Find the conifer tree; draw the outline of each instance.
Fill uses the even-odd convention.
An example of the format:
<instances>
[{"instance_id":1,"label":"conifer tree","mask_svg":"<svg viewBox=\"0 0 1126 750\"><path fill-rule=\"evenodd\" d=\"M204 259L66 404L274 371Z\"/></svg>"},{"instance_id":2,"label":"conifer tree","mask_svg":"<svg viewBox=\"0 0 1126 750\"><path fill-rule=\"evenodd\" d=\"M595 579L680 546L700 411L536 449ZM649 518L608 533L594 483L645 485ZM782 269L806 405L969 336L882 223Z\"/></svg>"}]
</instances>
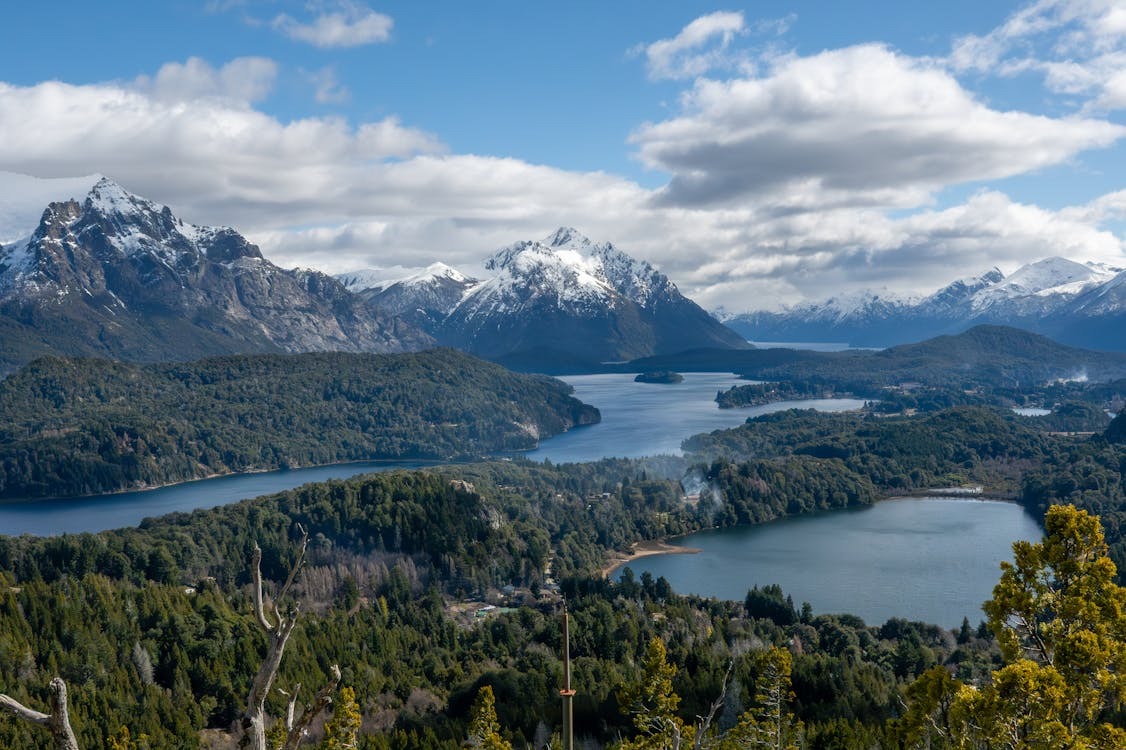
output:
<instances>
[{"instance_id":1,"label":"conifer tree","mask_svg":"<svg viewBox=\"0 0 1126 750\"><path fill-rule=\"evenodd\" d=\"M334 703L333 717L325 726L325 737L321 750L355 750L358 746L358 734L361 724L361 714L352 687L345 687L340 690L338 699Z\"/></svg>"},{"instance_id":2,"label":"conifer tree","mask_svg":"<svg viewBox=\"0 0 1126 750\"><path fill-rule=\"evenodd\" d=\"M984 607L1006 663L981 689L957 682L937 668L924 673L908 691L910 705L898 728L906 747L1012 748L1085 748L1103 750L1126 747L1126 730L1108 720L1126 699L1126 589L1115 584L1116 567L1109 558L1099 518L1072 506L1052 506L1045 517L1045 537L1041 543L1015 542L1013 563L1002 563L1002 577Z\"/></svg>"},{"instance_id":3,"label":"conifer tree","mask_svg":"<svg viewBox=\"0 0 1126 750\"><path fill-rule=\"evenodd\" d=\"M500 734L500 726L495 707L495 696L491 686L487 685L480 688L470 712L470 722L465 746L482 750L512 750L512 746Z\"/></svg>"}]
</instances>

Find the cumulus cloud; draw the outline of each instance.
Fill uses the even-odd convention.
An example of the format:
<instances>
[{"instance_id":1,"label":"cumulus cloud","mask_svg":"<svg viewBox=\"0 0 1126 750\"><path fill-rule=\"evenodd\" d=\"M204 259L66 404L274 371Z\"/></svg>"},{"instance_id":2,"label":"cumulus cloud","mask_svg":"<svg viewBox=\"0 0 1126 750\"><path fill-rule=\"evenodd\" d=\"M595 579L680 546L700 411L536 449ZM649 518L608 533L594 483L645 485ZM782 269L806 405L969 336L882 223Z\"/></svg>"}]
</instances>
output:
<instances>
[{"instance_id":1,"label":"cumulus cloud","mask_svg":"<svg viewBox=\"0 0 1126 750\"><path fill-rule=\"evenodd\" d=\"M902 294L928 293L961 275L984 272L996 264L1009 272L1028 262L1053 255L1122 265L1126 260L1126 248L1121 238L1099 224L1126 208L1126 199L1120 194L1105 196L1089 204L1056 211L1014 201L998 191L981 191L962 204L893 218L882 212L841 210L762 219L748 223L727 253L718 253L683 277L704 306L722 306L730 310L764 309L804 300L821 300L848 289L875 288Z\"/></svg>"},{"instance_id":2,"label":"cumulus cloud","mask_svg":"<svg viewBox=\"0 0 1126 750\"><path fill-rule=\"evenodd\" d=\"M976 100L947 71L876 45L863 45L805 57L791 56L776 61L766 75L719 81L701 78L682 98L683 114L663 122L646 124L631 135L644 164L673 175L659 198L664 205L709 206L751 199L771 201L784 210L831 206L916 206L941 187L962 182L1003 178L1060 163L1086 149L1108 146L1126 134L1126 128L1102 120L1077 118L1056 119L1019 112L996 111Z\"/></svg>"},{"instance_id":3,"label":"cumulus cloud","mask_svg":"<svg viewBox=\"0 0 1126 750\"><path fill-rule=\"evenodd\" d=\"M165 101L183 101L205 97L220 97L250 103L262 101L273 89L277 73L277 64L271 59L259 57L247 57L237 58L217 69L202 59L191 56L185 63L171 62L163 65L154 77L140 76L134 83L136 88L147 93L154 99Z\"/></svg>"},{"instance_id":4,"label":"cumulus cloud","mask_svg":"<svg viewBox=\"0 0 1126 750\"><path fill-rule=\"evenodd\" d=\"M687 25L673 38L660 40L634 50L644 52L649 76L654 79L676 79L693 78L728 62L726 53L733 39L738 35L747 32L743 13L721 11L697 18Z\"/></svg>"},{"instance_id":5,"label":"cumulus cloud","mask_svg":"<svg viewBox=\"0 0 1126 750\"><path fill-rule=\"evenodd\" d=\"M1126 61L1126 8L1120 0L1039 0L1017 10L998 27L983 35L966 35L956 40L947 61L954 71L972 71L1008 76L1032 71L1041 73L1050 92L1083 97L1082 110L1089 112L1108 111L1126 108L1126 76L1123 72Z\"/></svg>"},{"instance_id":6,"label":"cumulus cloud","mask_svg":"<svg viewBox=\"0 0 1126 750\"><path fill-rule=\"evenodd\" d=\"M1118 136L1118 128L1097 120L1044 118L988 110L941 71L876 46L781 61L764 77L694 84L685 101L686 114L638 131L638 148L656 166L675 165L673 185L658 193L611 173L570 171L513 159L450 153L439 139L390 117L362 124L325 116L283 121L254 107L258 89L229 82L255 78L253 65L236 61L215 69L190 60L131 83L0 85L0 169L47 178L104 173L136 193L169 205L187 222L233 225L261 246L266 256L283 266L302 265L338 273L365 267L419 269L439 259L475 274L488 253L517 239L543 237L558 225L571 225L653 262L704 306L742 310L822 297L856 285L925 292L954 275L1056 255L1126 264L1121 241L1103 225L1122 219L1126 198L1117 192L1085 205L1054 211L1013 201L998 191L983 191L960 205L938 209L924 204L937 184L1038 167ZM726 179L724 160L738 160L747 148L768 154L771 147L785 150L793 160L789 176L780 164L749 166L769 187L737 181L713 200L668 200L682 174ZM697 153L710 136L718 149L731 149L722 159L700 159ZM36 217L36 213L0 206L0 216ZM887 102L864 93L864 86L882 88ZM839 71L870 75L864 85ZM981 163L959 156L958 147L967 148Z\"/></svg>"},{"instance_id":7,"label":"cumulus cloud","mask_svg":"<svg viewBox=\"0 0 1126 750\"><path fill-rule=\"evenodd\" d=\"M269 23L273 29L296 41L308 43L321 48L352 47L389 41L393 25L393 19L362 4L345 0L334 5L331 10L323 10L308 22L301 22L287 14L279 14ZM319 9L319 4L311 6Z\"/></svg>"},{"instance_id":8,"label":"cumulus cloud","mask_svg":"<svg viewBox=\"0 0 1126 750\"><path fill-rule=\"evenodd\" d=\"M392 117L354 125L335 117L307 118L283 122L237 100L215 96L158 96L155 86L124 84L76 85L48 82L26 87L0 83L0 169L46 178L104 173L134 192L172 206L183 219L197 223L233 225L263 243L263 249L275 262L343 271L393 253L422 266L439 257L450 262L469 262L525 233L546 234L555 222L581 224L598 236L614 237L613 224L643 204L647 193L630 181L603 173L577 173L506 158L448 154L441 141ZM38 217L41 206L18 215ZM32 225L12 234L27 234ZM382 234L371 229L387 225Z\"/></svg>"}]
</instances>

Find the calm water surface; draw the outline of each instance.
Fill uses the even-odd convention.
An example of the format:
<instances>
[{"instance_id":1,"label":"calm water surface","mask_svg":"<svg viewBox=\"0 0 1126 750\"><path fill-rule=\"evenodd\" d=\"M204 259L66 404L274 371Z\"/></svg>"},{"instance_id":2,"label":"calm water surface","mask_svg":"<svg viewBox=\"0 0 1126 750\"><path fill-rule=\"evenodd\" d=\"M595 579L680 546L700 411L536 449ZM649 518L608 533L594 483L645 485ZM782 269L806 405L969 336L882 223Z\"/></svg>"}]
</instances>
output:
<instances>
[{"instance_id":1,"label":"calm water surface","mask_svg":"<svg viewBox=\"0 0 1126 750\"><path fill-rule=\"evenodd\" d=\"M293 488L304 484L399 468L416 468L429 464L425 462L382 462L376 461L228 476L191 482L150 490L99 496L54 500L44 500L0 505L0 535L34 534L42 536L69 533L91 532L137 525L145 518L218 506Z\"/></svg>"},{"instance_id":2,"label":"calm water surface","mask_svg":"<svg viewBox=\"0 0 1126 750\"><path fill-rule=\"evenodd\" d=\"M638 559L629 564L638 578L644 571L667 578L675 591L741 601L751 587L778 583L798 603L808 600L816 613L851 612L876 625L896 616L955 628L967 616L974 625L984 617L979 605L989 598L1000 574L999 562L1011 558L1011 543L1017 539L1040 540L1043 532L1033 517L1014 503L944 498L902 498L880 502L868 508L785 519L757 526L706 531L673 541L675 545L702 549L699 554L664 555Z\"/></svg>"},{"instance_id":3,"label":"calm water surface","mask_svg":"<svg viewBox=\"0 0 1126 750\"><path fill-rule=\"evenodd\" d=\"M684 383L669 385L634 383L632 375L596 375L565 378L575 387L577 397L602 409L603 423L581 428L544 441L540 448L528 454L531 459L558 462L589 461L611 456L632 457L665 453L680 454L680 442L691 434L739 425L749 416L797 406L813 407L831 410L858 408L863 402L848 400L829 400L781 403L746 409L720 410L713 400L717 391L742 382L730 374L687 374ZM329 479L342 479L364 473L422 466L426 462L362 462L207 479L153 490L85 498L0 505L0 535L45 535L94 531L137 525L143 518L221 505Z\"/></svg>"},{"instance_id":4,"label":"calm water surface","mask_svg":"<svg viewBox=\"0 0 1126 750\"><path fill-rule=\"evenodd\" d=\"M714 400L718 391L749 382L728 374L706 373L684 373L684 382L676 384L654 384L634 383L634 374L608 374L562 377L574 387L576 398L600 408L602 415L602 423L576 429L544 441L539 449L527 453L528 458L539 461L548 459L555 463L592 461L607 457L637 457L653 455L681 455L680 442L692 435L741 425L747 418L791 408L814 408L825 411L843 411L861 408L864 401L852 399L823 399L780 402L763 406L738 409L719 409Z\"/></svg>"}]
</instances>

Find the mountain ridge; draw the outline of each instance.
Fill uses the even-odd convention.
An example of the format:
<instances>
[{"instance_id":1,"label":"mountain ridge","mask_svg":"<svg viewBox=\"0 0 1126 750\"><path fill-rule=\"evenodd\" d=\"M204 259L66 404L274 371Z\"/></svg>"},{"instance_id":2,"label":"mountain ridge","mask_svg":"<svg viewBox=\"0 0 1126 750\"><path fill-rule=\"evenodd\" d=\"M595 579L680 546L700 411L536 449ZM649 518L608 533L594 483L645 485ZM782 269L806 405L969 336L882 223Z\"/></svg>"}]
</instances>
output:
<instances>
[{"instance_id":1,"label":"mountain ridge","mask_svg":"<svg viewBox=\"0 0 1126 750\"><path fill-rule=\"evenodd\" d=\"M260 250L232 228L197 226L183 222L168 208L131 194L108 178L100 177L81 202L74 199L49 203L31 236L0 248L0 369L10 370L40 354L103 356L142 361L237 353L328 351L398 352L432 346L433 338L352 296L335 278L311 269L283 270L262 257Z\"/></svg>"},{"instance_id":2,"label":"mountain ridge","mask_svg":"<svg viewBox=\"0 0 1126 750\"><path fill-rule=\"evenodd\" d=\"M680 293L672 281L646 261L635 259L609 242L596 243L571 227L560 227L542 240L522 240L496 250L483 264L494 275L482 280L470 279L441 264L444 275L421 273L407 280L359 291L377 305L391 298L393 311L407 316L414 310L420 315L411 319L442 343L501 361L521 361L535 357L593 362L622 360L697 347L746 348L746 342ZM337 277L362 285L363 271Z\"/></svg>"},{"instance_id":3,"label":"mountain ridge","mask_svg":"<svg viewBox=\"0 0 1126 750\"><path fill-rule=\"evenodd\" d=\"M779 312L762 311L722 316L726 323L753 341L844 341L856 346L889 346L960 332L982 323L1020 327L1072 345L1107 350L1126 350L1126 338L1120 332L1126 320L1126 270L1096 263L1081 264L1064 258L1050 257L1023 266L1007 276L996 267L982 274L955 280L923 298L908 298L872 293L854 295L863 302L850 306L841 305L840 298L786 308Z\"/></svg>"}]
</instances>

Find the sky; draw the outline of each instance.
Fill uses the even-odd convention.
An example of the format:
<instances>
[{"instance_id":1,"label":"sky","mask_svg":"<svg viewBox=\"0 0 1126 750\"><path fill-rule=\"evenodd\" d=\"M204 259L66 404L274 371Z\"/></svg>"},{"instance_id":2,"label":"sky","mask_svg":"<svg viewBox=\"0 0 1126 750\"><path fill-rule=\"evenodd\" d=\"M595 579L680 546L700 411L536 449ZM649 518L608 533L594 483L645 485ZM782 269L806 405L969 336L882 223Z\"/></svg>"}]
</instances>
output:
<instances>
[{"instance_id":1,"label":"sky","mask_svg":"<svg viewBox=\"0 0 1126 750\"><path fill-rule=\"evenodd\" d=\"M393 278L440 260L475 276L483 273L483 260L500 247L569 226L656 265L703 307L733 312L776 308L863 290L919 295L956 278L1054 256L1126 266L1126 0L906 3L641 1L545 3L388 2L269 0L59 1L9 4L0 13L0 234L29 233L46 197L78 197L100 174L198 224L234 226L277 264L340 272L376 268Z\"/></svg>"}]
</instances>

